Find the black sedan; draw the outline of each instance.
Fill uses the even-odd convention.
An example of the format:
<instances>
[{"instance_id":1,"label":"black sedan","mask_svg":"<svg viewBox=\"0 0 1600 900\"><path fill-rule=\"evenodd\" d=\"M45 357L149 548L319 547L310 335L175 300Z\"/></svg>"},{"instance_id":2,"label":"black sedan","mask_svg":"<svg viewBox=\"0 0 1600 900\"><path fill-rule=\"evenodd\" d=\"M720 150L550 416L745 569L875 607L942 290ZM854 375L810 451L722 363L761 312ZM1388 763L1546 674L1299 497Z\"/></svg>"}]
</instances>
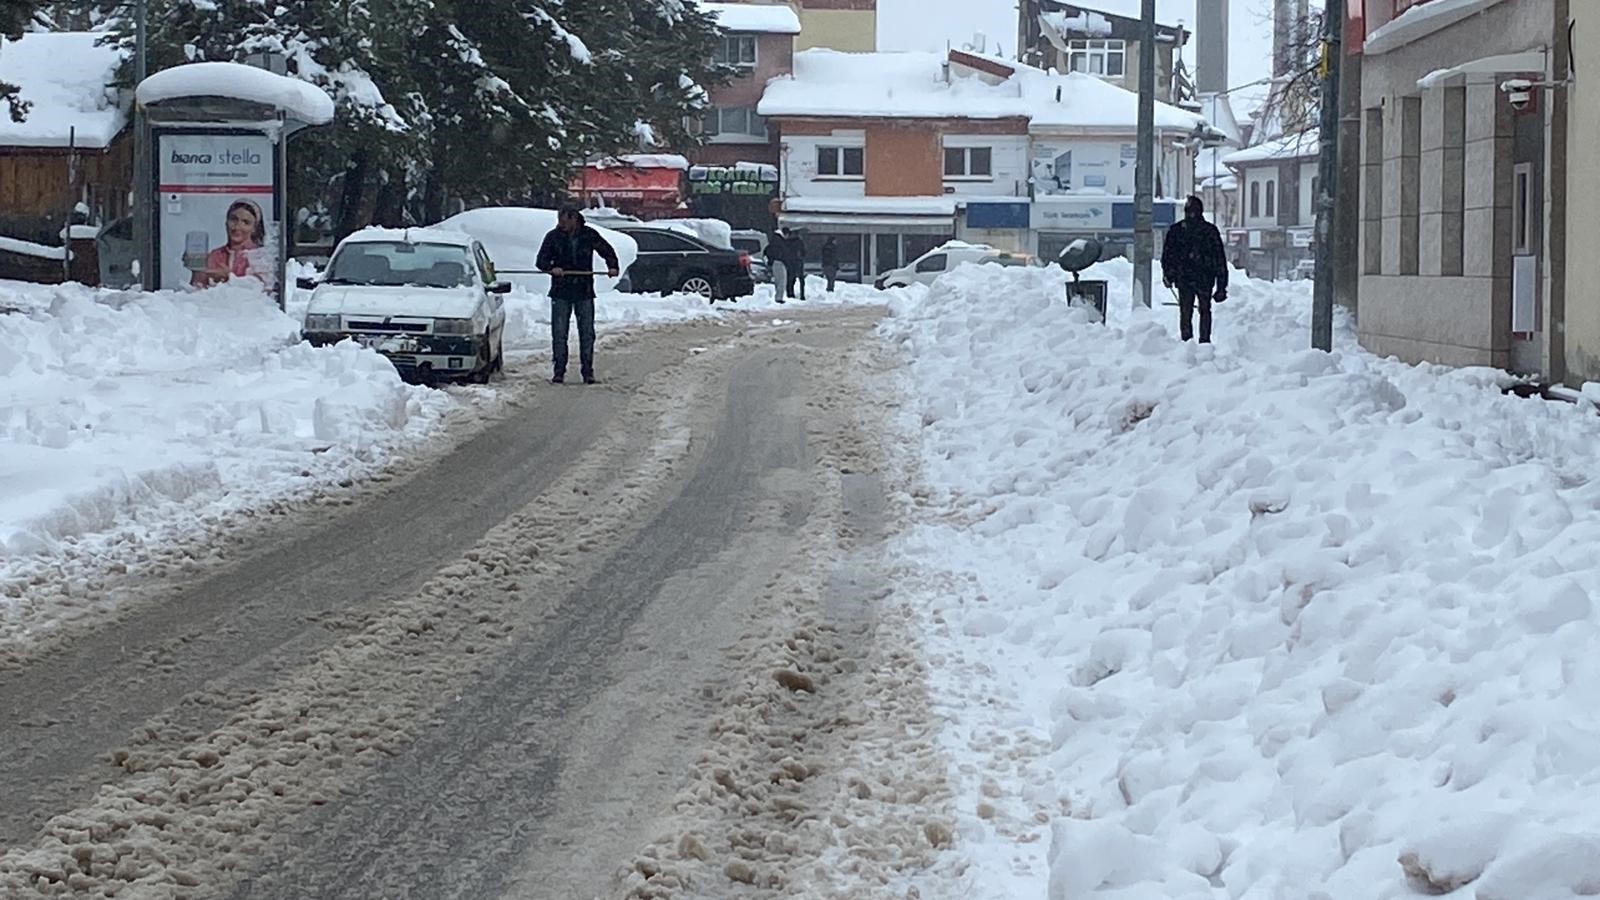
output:
<instances>
[{"instance_id":1,"label":"black sedan","mask_svg":"<svg viewBox=\"0 0 1600 900\"><path fill-rule=\"evenodd\" d=\"M717 247L692 236L663 228L639 227L621 227L614 229L633 238L638 246L637 259L628 269L620 289L636 293L658 292L664 294L676 292L700 294L709 300L732 299L753 294L752 260L747 252Z\"/></svg>"}]
</instances>

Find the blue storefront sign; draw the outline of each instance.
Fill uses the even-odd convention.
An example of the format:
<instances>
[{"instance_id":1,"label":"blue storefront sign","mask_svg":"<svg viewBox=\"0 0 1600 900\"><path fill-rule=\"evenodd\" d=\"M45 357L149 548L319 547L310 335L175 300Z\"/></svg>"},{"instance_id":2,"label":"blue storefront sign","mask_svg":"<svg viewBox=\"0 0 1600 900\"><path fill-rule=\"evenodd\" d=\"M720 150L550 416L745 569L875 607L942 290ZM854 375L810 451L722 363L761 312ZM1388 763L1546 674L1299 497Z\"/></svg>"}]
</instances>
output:
<instances>
[{"instance_id":1,"label":"blue storefront sign","mask_svg":"<svg viewBox=\"0 0 1600 900\"><path fill-rule=\"evenodd\" d=\"M1001 202L971 203L966 205L966 227L973 229L993 230L1004 229L1026 229L1030 227L1030 204L1024 200L1017 202Z\"/></svg>"},{"instance_id":2,"label":"blue storefront sign","mask_svg":"<svg viewBox=\"0 0 1600 900\"><path fill-rule=\"evenodd\" d=\"M1125 229L1130 230L1135 227L1136 210L1133 202L1120 202L1113 205L1112 214L1112 228L1120 230ZM1176 223L1178 204L1170 203L1155 203L1153 207L1153 220L1155 227L1168 226Z\"/></svg>"}]
</instances>

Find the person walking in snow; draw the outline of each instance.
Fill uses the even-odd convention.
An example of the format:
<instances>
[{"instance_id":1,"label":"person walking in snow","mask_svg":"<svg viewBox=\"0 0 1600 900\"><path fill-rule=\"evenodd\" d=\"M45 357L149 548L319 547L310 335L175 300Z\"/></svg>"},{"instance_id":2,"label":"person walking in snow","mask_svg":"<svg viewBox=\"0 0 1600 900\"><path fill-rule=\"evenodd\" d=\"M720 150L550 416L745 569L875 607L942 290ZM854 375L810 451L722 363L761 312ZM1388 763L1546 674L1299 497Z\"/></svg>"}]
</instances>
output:
<instances>
[{"instance_id":1,"label":"person walking in snow","mask_svg":"<svg viewBox=\"0 0 1600 900\"><path fill-rule=\"evenodd\" d=\"M1168 288L1175 288L1178 294L1181 338L1186 342L1194 338L1194 313L1197 302L1199 307L1199 343L1210 343L1212 334L1212 302L1221 303L1227 299L1229 268L1225 249L1219 230L1204 218L1204 203L1198 196L1190 196L1186 202L1184 219L1170 227L1166 236L1161 259L1164 282Z\"/></svg>"},{"instance_id":2,"label":"person walking in snow","mask_svg":"<svg viewBox=\"0 0 1600 900\"><path fill-rule=\"evenodd\" d=\"M551 276L550 296L553 370L552 384L563 384L569 358L568 341L572 318L576 315L579 338L580 371L585 384L596 384L593 355L595 340L595 296L593 260L596 253L607 263L607 276L614 279L619 276L619 259L613 247L592 227L587 225L581 212L575 207L565 207L558 212L557 227L546 235L536 260L536 269Z\"/></svg>"},{"instance_id":3,"label":"person walking in snow","mask_svg":"<svg viewBox=\"0 0 1600 900\"><path fill-rule=\"evenodd\" d=\"M786 260L790 282L788 295L803 301L806 299L805 266L806 250L803 237L798 233L785 232L787 253Z\"/></svg>"},{"instance_id":4,"label":"person walking in snow","mask_svg":"<svg viewBox=\"0 0 1600 900\"><path fill-rule=\"evenodd\" d=\"M776 303L784 304L789 294L790 280L789 281L787 238L785 230L780 227L770 236L766 249L767 262L772 275Z\"/></svg>"},{"instance_id":5,"label":"person walking in snow","mask_svg":"<svg viewBox=\"0 0 1600 900\"><path fill-rule=\"evenodd\" d=\"M833 236L828 236L819 251L819 258L823 274L826 280L826 292L834 293L839 269L837 242Z\"/></svg>"}]
</instances>

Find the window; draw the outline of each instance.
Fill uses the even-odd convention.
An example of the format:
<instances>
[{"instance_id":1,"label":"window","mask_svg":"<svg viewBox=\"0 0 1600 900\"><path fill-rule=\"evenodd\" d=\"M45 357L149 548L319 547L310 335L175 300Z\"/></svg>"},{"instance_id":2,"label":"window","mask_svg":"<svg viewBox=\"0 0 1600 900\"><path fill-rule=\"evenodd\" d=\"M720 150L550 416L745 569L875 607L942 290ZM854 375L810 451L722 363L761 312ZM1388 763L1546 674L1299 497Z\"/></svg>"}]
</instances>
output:
<instances>
[{"instance_id":1,"label":"window","mask_svg":"<svg viewBox=\"0 0 1600 900\"><path fill-rule=\"evenodd\" d=\"M757 61L757 48L755 35L729 34L723 37L714 52L713 59L716 64L748 68L753 68Z\"/></svg>"},{"instance_id":2,"label":"window","mask_svg":"<svg viewBox=\"0 0 1600 900\"><path fill-rule=\"evenodd\" d=\"M640 252L645 253L676 253L689 252L695 249L690 243L676 235L661 230L640 230L623 232L634 239Z\"/></svg>"},{"instance_id":3,"label":"window","mask_svg":"<svg viewBox=\"0 0 1600 900\"><path fill-rule=\"evenodd\" d=\"M945 152L944 173L947 178L992 178L992 149L987 147L946 147Z\"/></svg>"},{"instance_id":4,"label":"window","mask_svg":"<svg viewBox=\"0 0 1600 900\"><path fill-rule=\"evenodd\" d=\"M836 147L822 146L817 148L817 173L819 177L858 178L864 176L864 147Z\"/></svg>"},{"instance_id":5,"label":"window","mask_svg":"<svg viewBox=\"0 0 1600 900\"><path fill-rule=\"evenodd\" d=\"M916 267L917 273L941 272L945 271L948 260L947 254L937 254L932 256L927 257L919 262Z\"/></svg>"},{"instance_id":6,"label":"window","mask_svg":"<svg viewBox=\"0 0 1600 900\"><path fill-rule=\"evenodd\" d=\"M1249 214L1251 218L1258 218L1260 215L1260 192L1261 186L1260 182L1251 181L1250 186Z\"/></svg>"},{"instance_id":7,"label":"window","mask_svg":"<svg viewBox=\"0 0 1600 900\"><path fill-rule=\"evenodd\" d=\"M1526 254L1531 252L1533 243L1532 230L1533 208L1532 181L1532 163L1521 163L1514 167L1513 228L1514 253Z\"/></svg>"},{"instance_id":8,"label":"window","mask_svg":"<svg viewBox=\"0 0 1600 900\"><path fill-rule=\"evenodd\" d=\"M1121 40L1074 40L1069 42L1068 67L1071 72L1080 72L1110 78L1122 78L1125 72L1125 43Z\"/></svg>"},{"instance_id":9,"label":"window","mask_svg":"<svg viewBox=\"0 0 1600 900\"><path fill-rule=\"evenodd\" d=\"M768 141L768 134L766 122L752 107L717 107L709 110L706 119L706 134L711 137L718 137L731 139L752 138L760 142Z\"/></svg>"},{"instance_id":10,"label":"window","mask_svg":"<svg viewBox=\"0 0 1600 900\"><path fill-rule=\"evenodd\" d=\"M1276 216L1276 182L1271 180L1266 182L1265 193L1266 198L1265 205L1265 216L1271 218Z\"/></svg>"}]
</instances>

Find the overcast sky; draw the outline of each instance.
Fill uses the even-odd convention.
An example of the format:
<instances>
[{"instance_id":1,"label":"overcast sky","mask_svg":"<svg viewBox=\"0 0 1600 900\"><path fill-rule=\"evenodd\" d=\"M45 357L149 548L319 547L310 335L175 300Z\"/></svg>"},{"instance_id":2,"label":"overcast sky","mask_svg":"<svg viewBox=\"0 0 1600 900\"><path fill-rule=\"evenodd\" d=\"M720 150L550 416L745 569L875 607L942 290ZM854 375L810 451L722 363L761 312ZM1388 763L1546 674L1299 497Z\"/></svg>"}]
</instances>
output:
<instances>
[{"instance_id":1,"label":"overcast sky","mask_svg":"<svg viewBox=\"0 0 1600 900\"><path fill-rule=\"evenodd\" d=\"M947 44L959 47L971 42L978 31L988 35L991 52L998 43L1007 56L1015 54L1017 27L1016 0L879 0L878 40L880 50L944 50ZM1230 0L1230 85L1240 85L1270 76L1272 31L1270 20L1271 0ZM1182 20L1192 31L1197 30L1194 0L1157 0L1157 15L1164 23ZM1234 110L1243 119L1261 95L1254 91L1241 91L1234 96ZM1196 46L1193 38L1183 51L1192 75Z\"/></svg>"}]
</instances>

